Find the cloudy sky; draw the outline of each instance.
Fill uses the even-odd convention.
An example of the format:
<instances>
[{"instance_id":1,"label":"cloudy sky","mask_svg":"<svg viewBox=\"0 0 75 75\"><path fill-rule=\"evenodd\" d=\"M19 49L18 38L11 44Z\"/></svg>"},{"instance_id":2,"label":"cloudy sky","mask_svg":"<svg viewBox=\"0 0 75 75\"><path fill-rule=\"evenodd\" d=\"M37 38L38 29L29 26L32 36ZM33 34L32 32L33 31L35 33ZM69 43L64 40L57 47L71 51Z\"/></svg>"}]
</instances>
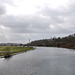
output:
<instances>
[{"instance_id":1,"label":"cloudy sky","mask_svg":"<svg viewBox=\"0 0 75 75\"><path fill-rule=\"evenodd\" d=\"M8 42L12 43L10 42L17 43L28 43L30 37L31 41L39 39L45 39L50 38L56 36L56 37L61 36L59 37L65 36L71 34L73 34L75 31L75 0L0 0L0 42Z\"/></svg>"}]
</instances>

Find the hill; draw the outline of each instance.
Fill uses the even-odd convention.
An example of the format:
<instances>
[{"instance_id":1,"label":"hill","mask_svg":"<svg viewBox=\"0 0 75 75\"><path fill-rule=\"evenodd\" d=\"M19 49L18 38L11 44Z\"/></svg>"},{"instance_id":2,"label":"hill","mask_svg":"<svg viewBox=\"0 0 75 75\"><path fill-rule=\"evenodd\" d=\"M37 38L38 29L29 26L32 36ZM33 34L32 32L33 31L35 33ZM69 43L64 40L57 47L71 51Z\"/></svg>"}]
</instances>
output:
<instances>
[{"instance_id":1,"label":"hill","mask_svg":"<svg viewBox=\"0 0 75 75\"><path fill-rule=\"evenodd\" d=\"M57 37L54 37L50 39L45 39L33 41L30 43L26 44L28 47L28 45L33 46L41 46L52 47L56 47L69 48L75 49L75 34L70 35L65 37L60 38L62 37L55 38Z\"/></svg>"}]
</instances>

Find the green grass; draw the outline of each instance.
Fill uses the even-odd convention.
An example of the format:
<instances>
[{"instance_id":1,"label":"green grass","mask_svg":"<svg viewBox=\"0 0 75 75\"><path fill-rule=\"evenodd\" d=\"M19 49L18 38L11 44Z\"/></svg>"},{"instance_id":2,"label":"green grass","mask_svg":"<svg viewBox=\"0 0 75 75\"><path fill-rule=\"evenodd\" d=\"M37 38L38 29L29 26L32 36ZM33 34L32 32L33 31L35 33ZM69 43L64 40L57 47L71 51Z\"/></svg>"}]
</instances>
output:
<instances>
[{"instance_id":1,"label":"green grass","mask_svg":"<svg viewBox=\"0 0 75 75\"><path fill-rule=\"evenodd\" d=\"M5 53L9 51L11 55L12 54L13 55L17 53L25 52L33 49L33 47L24 47L12 46L0 46L0 56L4 56L4 52Z\"/></svg>"}]
</instances>

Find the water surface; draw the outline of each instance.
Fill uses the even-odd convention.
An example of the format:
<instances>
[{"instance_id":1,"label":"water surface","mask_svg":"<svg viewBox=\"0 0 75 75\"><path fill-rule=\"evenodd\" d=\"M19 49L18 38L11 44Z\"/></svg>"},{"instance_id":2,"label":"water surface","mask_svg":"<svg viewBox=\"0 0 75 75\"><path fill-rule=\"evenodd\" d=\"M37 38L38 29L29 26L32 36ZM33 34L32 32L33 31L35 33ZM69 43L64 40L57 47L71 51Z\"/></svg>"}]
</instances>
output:
<instances>
[{"instance_id":1,"label":"water surface","mask_svg":"<svg viewBox=\"0 0 75 75\"><path fill-rule=\"evenodd\" d=\"M14 55L12 58L8 59L0 58L0 75L75 75L75 51L73 50L63 48L59 48L43 47L38 47L33 51L29 51L25 53L17 54L19 55Z\"/></svg>"}]
</instances>

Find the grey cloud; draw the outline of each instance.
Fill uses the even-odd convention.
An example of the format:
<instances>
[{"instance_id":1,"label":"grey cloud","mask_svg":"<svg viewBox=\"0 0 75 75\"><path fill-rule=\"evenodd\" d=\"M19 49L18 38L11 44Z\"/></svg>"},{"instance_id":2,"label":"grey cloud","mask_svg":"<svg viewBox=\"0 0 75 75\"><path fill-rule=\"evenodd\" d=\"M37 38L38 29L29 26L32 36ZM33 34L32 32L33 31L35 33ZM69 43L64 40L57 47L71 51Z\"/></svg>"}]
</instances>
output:
<instances>
[{"instance_id":1,"label":"grey cloud","mask_svg":"<svg viewBox=\"0 0 75 75\"><path fill-rule=\"evenodd\" d=\"M14 6L13 0L0 0L0 16L6 13L6 5L5 7L6 4Z\"/></svg>"},{"instance_id":2,"label":"grey cloud","mask_svg":"<svg viewBox=\"0 0 75 75\"><path fill-rule=\"evenodd\" d=\"M17 43L15 42L22 43L20 42L27 43L29 39L29 38L28 34L23 33L25 34L21 33L17 34L19 33L15 34L17 33L12 34L14 33L8 35L10 39L9 38L9 42L12 42Z\"/></svg>"},{"instance_id":3,"label":"grey cloud","mask_svg":"<svg viewBox=\"0 0 75 75\"><path fill-rule=\"evenodd\" d=\"M28 25L27 23L29 22L25 22L27 21L20 18L21 17L13 16L6 16L2 18L0 22L2 24L6 26L8 26L14 28L20 28L24 26L25 27L29 26ZM23 18L23 17L22 16L22 18Z\"/></svg>"},{"instance_id":4,"label":"grey cloud","mask_svg":"<svg viewBox=\"0 0 75 75\"><path fill-rule=\"evenodd\" d=\"M3 5L0 5L0 16L4 14L6 11Z\"/></svg>"},{"instance_id":5,"label":"grey cloud","mask_svg":"<svg viewBox=\"0 0 75 75\"><path fill-rule=\"evenodd\" d=\"M9 34L11 33L8 33L4 34L0 34L0 39L1 37L0 42L1 44L1 42L4 43L8 42L13 43L11 42L16 43L27 43L29 41L29 37L28 34L21 34L23 33L19 34L13 33Z\"/></svg>"},{"instance_id":6,"label":"grey cloud","mask_svg":"<svg viewBox=\"0 0 75 75\"><path fill-rule=\"evenodd\" d=\"M44 14L42 15L49 16L51 19L51 24L53 24L57 27L58 27L59 31L60 30L58 26L59 23L60 24L64 26L64 28L61 29L65 32L64 29L65 27L68 32L69 31L72 31L73 32L74 30L73 31L70 29L75 26L75 20L74 22L75 18L75 3L72 3L68 5L66 9L66 7L63 7L61 10L57 9L52 9L46 6L46 9L43 9L41 12ZM66 21L65 19L66 17ZM61 27L62 27L62 26L61 25Z\"/></svg>"},{"instance_id":7,"label":"grey cloud","mask_svg":"<svg viewBox=\"0 0 75 75\"><path fill-rule=\"evenodd\" d=\"M40 31L45 31L42 29L48 29L49 27L49 20L48 19L44 19L39 16L34 16L30 17L32 16L28 17L27 16L21 17L12 16L8 16L3 18L2 19L0 22L2 25L9 27L14 31L12 32L25 33L32 33L39 32L40 34ZM27 18L29 19L26 19Z\"/></svg>"},{"instance_id":8,"label":"grey cloud","mask_svg":"<svg viewBox=\"0 0 75 75\"><path fill-rule=\"evenodd\" d=\"M44 7L43 8L40 12L41 15L41 13L45 16L47 16L51 18L51 22L54 23L54 22L57 23L63 23L64 21L63 12L61 10L57 9L53 9L49 7L47 5Z\"/></svg>"},{"instance_id":9,"label":"grey cloud","mask_svg":"<svg viewBox=\"0 0 75 75\"><path fill-rule=\"evenodd\" d=\"M28 34L30 35L31 40L42 39L49 38L55 36L62 36L73 33L75 32L75 11L74 7L75 9L75 5L74 3L70 3L72 4L67 5L67 9L66 7L62 7L60 11L60 9L53 9L47 6L47 5L42 8L40 8L40 11L37 11L39 12L33 15L16 16L10 15L6 15L0 18L0 25L2 25L6 27L9 27L10 30L6 33L8 33L7 36L6 35L4 39L8 36L10 39L7 39L10 41L19 42L23 41L22 42L26 39L27 41L25 42L27 42L29 37ZM3 15L4 8L0 7L1 8L0 11L2 11L1 15L2 13ZM51 25L55 26L53 27L55 28L50 28ZM10 33L11 30L11 35Z\"/></svg>"},{"instance_id":10,"label":"grey cloud","mask_svg":"<svg viewBox=\"0 0 75 75\"><path fill-rule=\"evenodd\" d=\"M13 0L0 0L0 3L4 5L6 4L4 3L6 3L10 5L14 5Z\"/></svg>"}]
</instances>

